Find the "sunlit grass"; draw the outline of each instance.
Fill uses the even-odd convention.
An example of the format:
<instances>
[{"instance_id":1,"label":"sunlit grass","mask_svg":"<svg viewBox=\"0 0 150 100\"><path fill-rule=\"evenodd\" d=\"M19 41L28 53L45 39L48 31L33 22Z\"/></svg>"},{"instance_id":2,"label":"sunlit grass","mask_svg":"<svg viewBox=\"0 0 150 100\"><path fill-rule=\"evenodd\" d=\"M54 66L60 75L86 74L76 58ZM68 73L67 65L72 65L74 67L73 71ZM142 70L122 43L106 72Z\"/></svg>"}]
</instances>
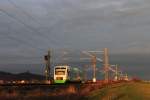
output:
<instances>
[{"instance_id":1,"label":"sunlit grass","mask_svg":"<svg viewBox=\"0 0 150 100\"><path fill-rule=\"evenodd\" d=\"M0 100L150 100L150 83L137 82L133 83L133 82L131 83L119 83L112 85L107 85L103 87L102 87L99 85L92 84L86 85L81 86L80 89L76 89L78 88L73 85L69 85L64 87L56 87L53 89L48 88L50 87L42 88L32 88L34 87L29 88L15 87L5 88L0 87Z\"/></svg>"},{"instance_id":2,"label":"sunlit grass","mask_svg":"<svg viewBox=\"0 0 150 100\"><path fill-rule=\"evenodd\" d=\"M90 100L150 100L150 84L138 83L123 83L125 84L121 84L121 86L107 87L104 88L93 92L88 96L86 98Z\"/></svg>"}]
</instances>

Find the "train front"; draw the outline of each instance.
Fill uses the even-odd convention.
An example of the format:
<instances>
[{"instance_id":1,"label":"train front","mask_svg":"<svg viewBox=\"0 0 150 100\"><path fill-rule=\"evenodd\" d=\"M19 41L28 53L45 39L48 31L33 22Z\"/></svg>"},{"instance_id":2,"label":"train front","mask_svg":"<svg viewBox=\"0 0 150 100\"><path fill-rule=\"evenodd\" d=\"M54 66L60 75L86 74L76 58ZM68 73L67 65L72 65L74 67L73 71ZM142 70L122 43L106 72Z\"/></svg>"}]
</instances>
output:
<instances>
[{"instance_id":1,"label":"train front","mask_svg":"<svg viewBox=\"0 0 150 100\"><path fill-rule=\"evenodd\" d=\"M54 83L66 83L67 80L69 80L69 66L55 66L54 71Z\"/></svg>"}]
</instances>

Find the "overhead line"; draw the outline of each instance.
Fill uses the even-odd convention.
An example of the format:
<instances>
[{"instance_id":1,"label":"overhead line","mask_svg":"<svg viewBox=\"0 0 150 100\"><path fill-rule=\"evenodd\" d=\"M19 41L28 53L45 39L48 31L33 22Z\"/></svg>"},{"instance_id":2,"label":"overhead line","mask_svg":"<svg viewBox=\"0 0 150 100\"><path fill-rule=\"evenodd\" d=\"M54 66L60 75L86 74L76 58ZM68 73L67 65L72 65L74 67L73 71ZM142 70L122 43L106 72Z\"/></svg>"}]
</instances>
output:
<instances>
[{"instance_id":1,"label":"overhead line","mask_svg":"<svg viewBox=\"0 0 150 100\"><path fill-rule=\"evenodd\" d=\"M29 14L24 10L20 7L15 4L12 0L6 0L15 7L22 12L27 16L31 18L32 20L36 21L36 23L40 24L33 16Z\"/></svg>"},{"instance_id":2,"label":"overhead line","mask_svg":"<svg viewBox=\"0 0 150 100\"><path fill-rule=\"evenodd\" d=\"M7 0L8 2L18 9L22 12L27 16L29 17L38 24L42 26L41 23L40 23L31 15L26 11L20 7L15 4L17 3L15 3L11 0ZM59 44L57 43L59 42L57 42L53 39L54 40L51 39L53 43ZM41 33L41 32L40 31L40 33ZM42 33L42 35L43 35L43 34ZM49 40L49 39L48 38L48 40Z\"/></svg>"},{"instance_id":3,"label":"overhead line","mask_svg":"<svg viewBox=\"0 0 150 100\"><path fill-rule=\"evenodd\" d=\"M8 36L8 37L16 40L20 42L22 42L26 44L30 45L30 46L35 48L35 46L27 42L22 40L22 39L15 38L10 36ZM11 15L2 9L0 9L0 11L9 17L15 19L17 21L18 21L15 17ZM25 24L21 22L20 23L24 25L27 27L29 27L25 25L27 24ZM38 49L39 49L39 48L38 47Z\"/></svg>"},{"instance_id":4,"label":"overhead line","mask_svg":"<svg viewBox=\"0 0 150 100\"><path fill-rule=\"evenodd\" d=\"M22 20L18 19L12 15L10 14L6 11L2 9L0 9L0 11L1 11L7 15L8 16L14 19L18 22L22 24L27 28L31 30L33 32L35 32L39 34L39 35L43 35L44 34L40 32L35 29L29 25L23 22ZM9 0L7 1L9 2L15 7L18 9L21 8L19 7L11 1ZM29 18L29 15L32 19L33 20L35 21L35 19L28 14L24 11L22 10L24 14L26 14ZM58 43L53 40L51 39L46 39L48 40L52 40L51 42L58 44ZM36 21L36 22L37 22L38 21ZM39 24L39 23L38 22L38 24ZM44 39L45 39L45 38L44 37Z\"/></svg>"},{"instance_id":5,"label":"overhead line","mask_svg":"<svg viewBox=\"0 0 150 100\"><path fill-rule=\"evenodd\" d=\"M8 2L9 2L15 7L21 11L27 16L29 17L36 22L36 23L41 24L41 23L38 22L33 16L28 13L26 12L28 11L26 11L20 7L16 5L17 4L12 1L13 0L8 0ZM59 43L55 42L55 40L52 41L58 44ZM50 27L51 30L53 27ZM46 9L47 9L47 8L46 7ZM42 26L43 25L41 25L41 26Z\"/></svg>"},{"instance_id":6,"label":"overhead line","mask_svg":"<svg viewBox=\"0 0 150 100\"><path fill-rule=\"evenodd\" d=\"M22 21L18 19L4 10L2 9L0 9L0 11L7 15L8 16L14 19L18 22L22 24L27 28L28 28L34 32L35 32L39 33L39 32L35 30L28 25L26 24ZM40 33L40 34L41 34L42 33Z\"/></svg>"}]
</instances>

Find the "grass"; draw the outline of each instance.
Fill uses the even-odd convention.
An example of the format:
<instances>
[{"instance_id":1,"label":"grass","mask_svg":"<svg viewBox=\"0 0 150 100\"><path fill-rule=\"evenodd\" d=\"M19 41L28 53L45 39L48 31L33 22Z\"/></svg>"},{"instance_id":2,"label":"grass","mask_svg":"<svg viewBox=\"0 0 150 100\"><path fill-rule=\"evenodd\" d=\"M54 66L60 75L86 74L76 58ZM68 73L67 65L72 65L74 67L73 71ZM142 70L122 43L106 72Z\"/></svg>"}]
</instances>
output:
<instances>
[{"instance_id":1,"label":"grass","mask_svg":"<svg viewBox=\"0 0 150 100\"><path fill-rule=\"evenodd\" d=\"M83 86L79 88L75 87L75 85L71 85L60 87L62 86L56 87L34 87L0 87L0 100L150 100L150 83L134 82L130 83L119 83L112 85L107 86L99 88L99 86L93 84L87 85L83 85Z\"/></svg>"},{"instance_id":2,"label":"grass","mask_svg":"<svg viewBox=\"0 0 150 100\"><path fill-rule=\"evenodd\" d=\"M121 83L121 85L119 86L115 85L117 86L113 85L115 86L106 87L102 89L100 89L91 93L91 94L86 97L86 99L91 100L150 100L150 84L140 83Z\"/></svg>"},{"instance_id":3,"label":"grass","mask_svg":"<svg viewBox=\"0 0 150 100\"><path fill-rule=\"evenodd\" d=\"M50 88L50 86L42 87L29 87L31 86L21 87L19 86L13 87L14 86L10 87L0 87L0 100L79 100L79 97L77 96L77 92L76 88L72 85L67 85L69 86L62 86L64 87L58 86L59 87Z\"/></svg>"}]
</instances>

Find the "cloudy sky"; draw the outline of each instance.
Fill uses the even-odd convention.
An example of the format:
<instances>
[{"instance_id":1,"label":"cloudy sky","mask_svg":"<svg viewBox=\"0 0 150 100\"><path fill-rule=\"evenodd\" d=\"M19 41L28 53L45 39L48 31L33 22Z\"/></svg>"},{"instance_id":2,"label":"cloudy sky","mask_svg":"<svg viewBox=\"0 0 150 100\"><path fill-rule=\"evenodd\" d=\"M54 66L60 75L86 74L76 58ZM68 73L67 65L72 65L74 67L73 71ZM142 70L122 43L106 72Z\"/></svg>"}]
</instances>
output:
<instances>
[{"instance_id":1,"label":"cloudy sky","mask_svg":"<svg viewBox=\"0 0 150 100\"><path fill-rule=\"evenodd\" d=\"M0 64L11 63L31 63L31 58L33 63L38 63L41 59L42 55L50 48L57 49L65 48L83 50L100 50L105 47L110 49L111 54L126 54L128 55L133 54L146 55L150 54L150 0L0 0Z\"/></svg>"}]
</instances>

